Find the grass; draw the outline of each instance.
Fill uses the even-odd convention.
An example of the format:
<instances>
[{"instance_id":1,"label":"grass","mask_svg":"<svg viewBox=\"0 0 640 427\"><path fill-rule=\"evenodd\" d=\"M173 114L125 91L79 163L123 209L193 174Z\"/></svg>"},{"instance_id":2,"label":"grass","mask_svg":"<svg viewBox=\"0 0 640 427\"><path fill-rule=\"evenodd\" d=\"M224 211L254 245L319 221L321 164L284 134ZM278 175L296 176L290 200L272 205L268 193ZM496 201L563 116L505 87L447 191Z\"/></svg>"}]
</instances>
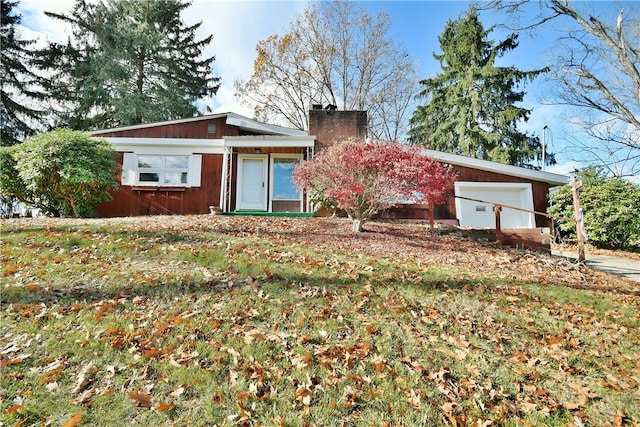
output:
<instances>
[{"instance_id":1,"label":"grass","mask_svg":"<svg viewBox=\"0 0 640 427\"><path fill-rule=\"evenodd\" d=\"M135 228L89 221L85 224L13 226L11 222L2 223L1 370L2 425L203 425L363 425L506 425L638 425L640 421L640 319L638 298L534 283L522 277L513 281L490 275L477 276L453 265L429 265L391 257L356 254L311 244L293 243L264 234L230 233L208 229Z\"/></svg>"}]
</instances>

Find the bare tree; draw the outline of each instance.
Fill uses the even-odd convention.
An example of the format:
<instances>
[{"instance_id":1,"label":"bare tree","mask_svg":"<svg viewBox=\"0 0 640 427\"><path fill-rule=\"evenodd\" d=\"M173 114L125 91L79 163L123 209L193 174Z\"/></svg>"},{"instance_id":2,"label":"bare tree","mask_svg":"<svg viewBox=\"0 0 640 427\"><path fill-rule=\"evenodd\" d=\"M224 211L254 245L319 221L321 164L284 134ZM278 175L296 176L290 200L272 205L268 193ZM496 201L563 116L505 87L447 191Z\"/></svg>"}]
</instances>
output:
<instances>
[{"instance_id":1,"label":"bare tree","mask_svg":"<svg viewBox=\"0 0 640 427\"><path fill-rule=\"evenodd\" d=\"M582 112L584 129L588 135L603 144L604 152L616 152L617 156L626 151L630 164L640 156L640 141L637 136L640 128L640 3L624 2L624 8L620 8L609 17L596 15L587 9L588 4L565 0L544 0L537 2L526 0L512 1L496 0L488 6L510 13L510 17L523 18L520 13L526 8L529 13L538 4L539 13L528 22L515 21L519 30L543 28L552 28L554 22L561 24L562 34L553 48L553 61L550 65L552 79L556 84L550 93L554 96L553 102L578 107ZM611 7L617 7L618 3L610 3Z\"/></svg>"},{"instance_id":2,"label":"bare tree","mask_svg":"<svg viewBox=\"0 0 640 427\"><path fill-rule=\"evenodd\" d=\"M368 110L370 119L370 130L373 136L390 140L398 139L405 132L408 120L406 114L416 87L415 68L408 55L390 36L391 23L389 15L384 12L372 17L356 3L347 1L336 1L329 3L318 2L311 5L292 23L288 32L282 36L274 35L258 43L253 75L248 81L236 81L236 92L244 102L253 106L257 117L306 130L308 111L312 104L333 105L337 108L348 110Z\"/></svg>"}]
</instances>

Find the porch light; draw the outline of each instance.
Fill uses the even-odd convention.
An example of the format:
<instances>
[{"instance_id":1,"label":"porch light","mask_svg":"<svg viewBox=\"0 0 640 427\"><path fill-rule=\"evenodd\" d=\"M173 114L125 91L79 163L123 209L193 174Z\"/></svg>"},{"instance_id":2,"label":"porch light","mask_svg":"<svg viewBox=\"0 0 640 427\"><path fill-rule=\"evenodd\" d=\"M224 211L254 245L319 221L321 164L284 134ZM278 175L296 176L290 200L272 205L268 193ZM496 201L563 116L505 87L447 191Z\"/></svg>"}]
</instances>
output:
<instances>
[{"instance_id":1,"label":"porch light","mask_svg":"<svg viewBox=\"0 0 640 427\"><path fill-rule=\"evenodd\" d=\"M261 154L262 152L261 148L255 148L254 152L256 153L254 154Z\"/></svg>"}]
</instances>

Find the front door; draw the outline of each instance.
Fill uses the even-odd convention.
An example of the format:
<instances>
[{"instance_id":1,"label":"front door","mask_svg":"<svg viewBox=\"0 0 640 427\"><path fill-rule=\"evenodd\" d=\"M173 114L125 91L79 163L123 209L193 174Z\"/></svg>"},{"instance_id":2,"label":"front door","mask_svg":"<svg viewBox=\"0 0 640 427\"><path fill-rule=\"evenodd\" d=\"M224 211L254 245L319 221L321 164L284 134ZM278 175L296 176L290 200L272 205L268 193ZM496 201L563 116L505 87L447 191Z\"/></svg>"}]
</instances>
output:
<instances>
[{"instance_id":1,"label":"front door","mask_svg":"<svg viewBox=\"0 0 640 427\"><path fill-rule=\"evenodd\" d=\"M238 170L237 210L267 210L267 155L239 155Z\"/></svg>"}]
</instances>

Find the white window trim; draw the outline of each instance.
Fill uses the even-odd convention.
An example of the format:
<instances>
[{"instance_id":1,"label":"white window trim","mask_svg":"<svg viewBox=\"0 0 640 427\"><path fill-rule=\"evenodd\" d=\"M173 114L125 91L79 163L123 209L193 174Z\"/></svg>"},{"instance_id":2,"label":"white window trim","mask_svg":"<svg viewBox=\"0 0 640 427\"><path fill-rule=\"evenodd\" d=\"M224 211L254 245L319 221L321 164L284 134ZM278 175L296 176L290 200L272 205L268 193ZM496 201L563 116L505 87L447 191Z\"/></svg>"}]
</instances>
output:
<instances>
[{"instance_id":1,"label":"white window trim","mask_svg":"<svg viewBox=\"0 0 640 427\"><path fill-rule=\"evenodd\" d=\"M162 153L144 151L138 152L127 152L123 153L123 170L121 180L121 185L125 186L148 187L175 187L180 188L199 187L201 184L201 173L202 155L182 152ZM188 156L187 183L167 184L160 182L139 181L139 173L145 171L138 168L138 155L175 156Z\"/></svg>"},{"instance_id":2,"label":"white window trim","mask_svg":"<svg viewBox=\"0 0 640 427\"><path fill-rule=\"evenodd\" d=\"M269 173L271 177L269 187L269 212L273 211L274 192L275 170L274 172L275 162L276 159L294 159L300 164L303 158L302 154L290 153L276 153L270 155ZM300 212L304 212L304 204L303 193L300 191L297 199L279 199L276 201L300 201Z\"/></svg>"}]
</instances>

